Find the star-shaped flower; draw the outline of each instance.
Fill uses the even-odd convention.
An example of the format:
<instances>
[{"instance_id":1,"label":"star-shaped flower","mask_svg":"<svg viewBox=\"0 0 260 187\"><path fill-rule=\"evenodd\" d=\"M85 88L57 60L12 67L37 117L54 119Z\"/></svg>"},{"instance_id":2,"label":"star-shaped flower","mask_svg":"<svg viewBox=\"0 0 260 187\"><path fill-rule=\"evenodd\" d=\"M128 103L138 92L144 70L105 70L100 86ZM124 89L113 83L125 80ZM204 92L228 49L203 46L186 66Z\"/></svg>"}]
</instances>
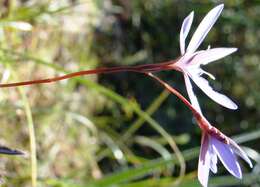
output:
<instances>
[{"instance_id":1,"label":"star-shaped flower","mask_svg":"<svg viewBox=\"0 0 260 187\"><path fill-rule=\"evenodd\" d=\"M204 118L203 121L207 123L208 128L207 130L203 129L200 153L198 169L198 178L201 184L206 187L208 183L209 172L210 170L214 173L217 173L217 163L218 157L224 166L231 174L237 178L242 179L242 175L241 168L237 159L237 156L239 156L245 160L249 165L252 169L252 164L246 153L237 145L235 141L226 136L217 129L209 124ZM197 122L202 125L200 121Z\"/></svg>"},{"instance_id":2,"label":"star-shaped flower","mask_svg":"<svg viewBox=\"0 0 260 187\"><path fill-rule=\"evenodd\" d=\"M189 45L185 50L185 41L191 26L194 17L194 13L192 12L184 19L180 33L180 48L182 56L176 63L172 64L173 67L183 73L185 78L185 82L187 89L188 94L191 99L192 103L197 102L197 98L194 95L190 81L190 77L198 87L207 95L213 100L218 103L225 107L232 109L237 109L237 105L230 99L228 97L213 90L206 79L201 76L204 74L208 75L210 78L215 79L214 76L203 70L200 66L205 65L222 58L236 51L236 48L215 48L211 49L209 48L205 50L196 51L216 21L225 5L221 4L212 9L204 18L199 25L197 29L191 39ZM189 84L191 87L188 89Z\"/></svg>"},{"instance_id":3,"label":"star-shaped flower","mask_svg":"<svg viewBox=\"0 0 260 187\"><path fill-rule=\"evenodd\" d=\"M207 119L205 118L201 112L199 104L196 99L196 102L191 103L184 97L175 89L167 83L150 72L148 75L157 81L169 91L178 97L192 112L195 118L198 125L202 131L202 137L200 155L199 160L198 173L198 177L201 184L206 187L208 183L209 173L210 169L213 173L217 173L217 163L218 157L226 169L234 176L241 179L242 177L241 168L236 157L239 156L245 160L249 165L252 169L252 164L246 153L237 145L237 143L225 135L220 131L209 123ZM188 84L188 90L192 89L190 84ZM192 98L196 97L193 93Z\"/></svg>"}]
</instances>

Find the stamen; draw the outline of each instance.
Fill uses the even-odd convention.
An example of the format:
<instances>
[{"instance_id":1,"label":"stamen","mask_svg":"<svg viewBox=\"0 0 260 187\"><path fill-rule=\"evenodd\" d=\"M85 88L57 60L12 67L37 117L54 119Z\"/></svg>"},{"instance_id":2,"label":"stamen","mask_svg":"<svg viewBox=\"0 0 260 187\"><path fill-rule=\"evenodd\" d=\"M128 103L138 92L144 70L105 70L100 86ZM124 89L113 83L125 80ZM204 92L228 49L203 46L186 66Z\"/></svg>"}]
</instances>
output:
<instances>
[{"instance_id":1,"label":"stamen","mask_svg":"<svg viewBox=\"0 0 260 187\"><path fill-rule=\"evenodd\" d=\"M205 71L201 69L201 73L200 71L201 75L204 74L205 74L209 77L214 80L216 79L215 76L210 73Z\"/></svg>"}]
</instances>

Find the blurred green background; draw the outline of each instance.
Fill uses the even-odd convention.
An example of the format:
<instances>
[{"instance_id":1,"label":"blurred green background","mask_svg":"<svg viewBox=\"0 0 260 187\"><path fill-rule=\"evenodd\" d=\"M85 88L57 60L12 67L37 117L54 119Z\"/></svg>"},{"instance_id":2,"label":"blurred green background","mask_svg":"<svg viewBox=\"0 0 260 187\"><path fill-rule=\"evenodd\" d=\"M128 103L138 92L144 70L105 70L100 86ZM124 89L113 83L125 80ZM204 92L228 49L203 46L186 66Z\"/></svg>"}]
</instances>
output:
<instances>
[{"instance_id":1,"label":"blurred green background","mask_svg":"<svg viewBox=\"0 0 260 187\"><path fill-rule=\"evenodd\" d=\"M16 157L1 155L0 174L5 182L2 186L37 186L46 186L64 187L71 186L81 187L85 186L96 187L119 186L125 187L200 186L197 180L198 151L200 144L200 131L192 119L192 114L174 95L170 95L159 85L152 80L142 75L131 73L86 76L50 84L0 89L0 115L1 119L0 144L24 150L28 153L28 157ZM47 78L81 70L106 67L155 63L166 61L179 57L179 32L183 19L194 9L195 15L190 37L205 14L212 8L223 1L210 0L66 0L0 0L0 79L2 83ZM260 0L230 0L225 2L225 7L218 21L208 35L200 48L205 49L209 45L213 47L239 47L238 52L204 68L216 76L217 80L212 83L213 87L229 96L240 106L237 111L228 110L214 103L198 89L195 89L205 115L209 121L243 146L254 162L254 167L251 171L243 161L241 164L244 174L243 180L234 179L220 163L218 174L211 177L209 186L260 186L260 144L260 83ZM179 72L160 72L158 75L186 95L183 78Z\"/></svg>"}]
</instances>

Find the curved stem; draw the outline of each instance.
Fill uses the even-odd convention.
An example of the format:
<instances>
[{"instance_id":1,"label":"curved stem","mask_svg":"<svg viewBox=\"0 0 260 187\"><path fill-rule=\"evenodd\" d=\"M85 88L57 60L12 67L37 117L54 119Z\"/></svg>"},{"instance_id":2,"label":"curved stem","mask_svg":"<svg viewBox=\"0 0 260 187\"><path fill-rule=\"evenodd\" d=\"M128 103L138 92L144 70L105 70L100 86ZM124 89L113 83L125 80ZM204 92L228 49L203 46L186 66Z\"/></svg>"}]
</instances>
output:
<instances>
[{"instance_id":1,"label":"curved stem","mask_svg":"<svg viewBox=\"0 0 260 187\"><path fill-rule=\"evenodd\" d=\"M68 74L62 76L44 79L38 80L20 82L14 83L0 84L0 87L12 87L28 85L37 84L56 82L58 81L67 79L80 76L94 74L108 73L125 72L133 72L142 73L151 77L158 81L160 83L168 90L175 95L184 102L184 104L190 108L196 116L197 112L192 106L187 99L183 97L180 93L165 82L160 79L151 73L152 72L156 72L158 71L174 69L172 65L177 61L168 61L163 63L153 64L141 65L130 67L120 67L104 68L100 68L98 69L81 71ZM174 141L171 137L161 126L157 124L152 120L144 114L146 116L147 120L151 122L150 125L155 129L167 140L169 144L176 154L178 161L179 159L180 165L180 174L178 180L173 184L175 185L179 184L179 183L185 174L185 161L178 147ZM137 110L138 113L142 113L141 111Z\"/></svg>"},{"instance_id":2,"label":"curved stem","mask_svg":"<svg viewBox=\"0 0 260 187\"><path fill-rule=\"evenodd\" d=\"M202 117L202 116L192 105L184 96L171 86L169 84L162 80L161 79L150 72L151 73L144 73L148 76L154 79L160 83L162 85L170 92L177 96L192 112L195 117L199 122Z\"/></svg>"}]
</instances>

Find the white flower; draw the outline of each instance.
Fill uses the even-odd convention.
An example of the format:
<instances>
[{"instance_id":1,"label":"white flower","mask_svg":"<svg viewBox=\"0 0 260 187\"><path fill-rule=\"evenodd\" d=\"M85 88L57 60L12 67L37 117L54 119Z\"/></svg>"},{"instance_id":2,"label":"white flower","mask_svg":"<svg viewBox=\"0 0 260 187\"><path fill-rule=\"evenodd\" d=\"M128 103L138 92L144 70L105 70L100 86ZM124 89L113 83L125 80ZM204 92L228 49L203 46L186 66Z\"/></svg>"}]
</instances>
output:
<instances>
[{"instance_id":1,"label":"white flower","mask_svg":"<svg viewBox=\"0 0 260 187\"><path fill-rule=\"evenodd\" d=\"M188 46L185 51L185 41L191 26L195 12L191 12L188 17L187 16L183 22L182 27L180 33L180 48L182 56L176 63L172 64L174 68L180 71L184 74L186 88L190 99L194 107L199 111L201 111L196 97L192 89L192 85L189 78L191 78L198 87L207 95L213 100L221 105L230 109L237 109L237 105L230 99L228 97L213 90L206 79L200 75L204 74L208 75L210 78L215 79L213 75L203 70L200 66L205 65L222 58L236 51L238 48L215 48L211 49L209 48L205 50L196 51L219 16L224 6L225 5L221 4L212 9L204 18L199 25L197 29L192 37L190 42Z\"/></svg>"}]
</instances>

